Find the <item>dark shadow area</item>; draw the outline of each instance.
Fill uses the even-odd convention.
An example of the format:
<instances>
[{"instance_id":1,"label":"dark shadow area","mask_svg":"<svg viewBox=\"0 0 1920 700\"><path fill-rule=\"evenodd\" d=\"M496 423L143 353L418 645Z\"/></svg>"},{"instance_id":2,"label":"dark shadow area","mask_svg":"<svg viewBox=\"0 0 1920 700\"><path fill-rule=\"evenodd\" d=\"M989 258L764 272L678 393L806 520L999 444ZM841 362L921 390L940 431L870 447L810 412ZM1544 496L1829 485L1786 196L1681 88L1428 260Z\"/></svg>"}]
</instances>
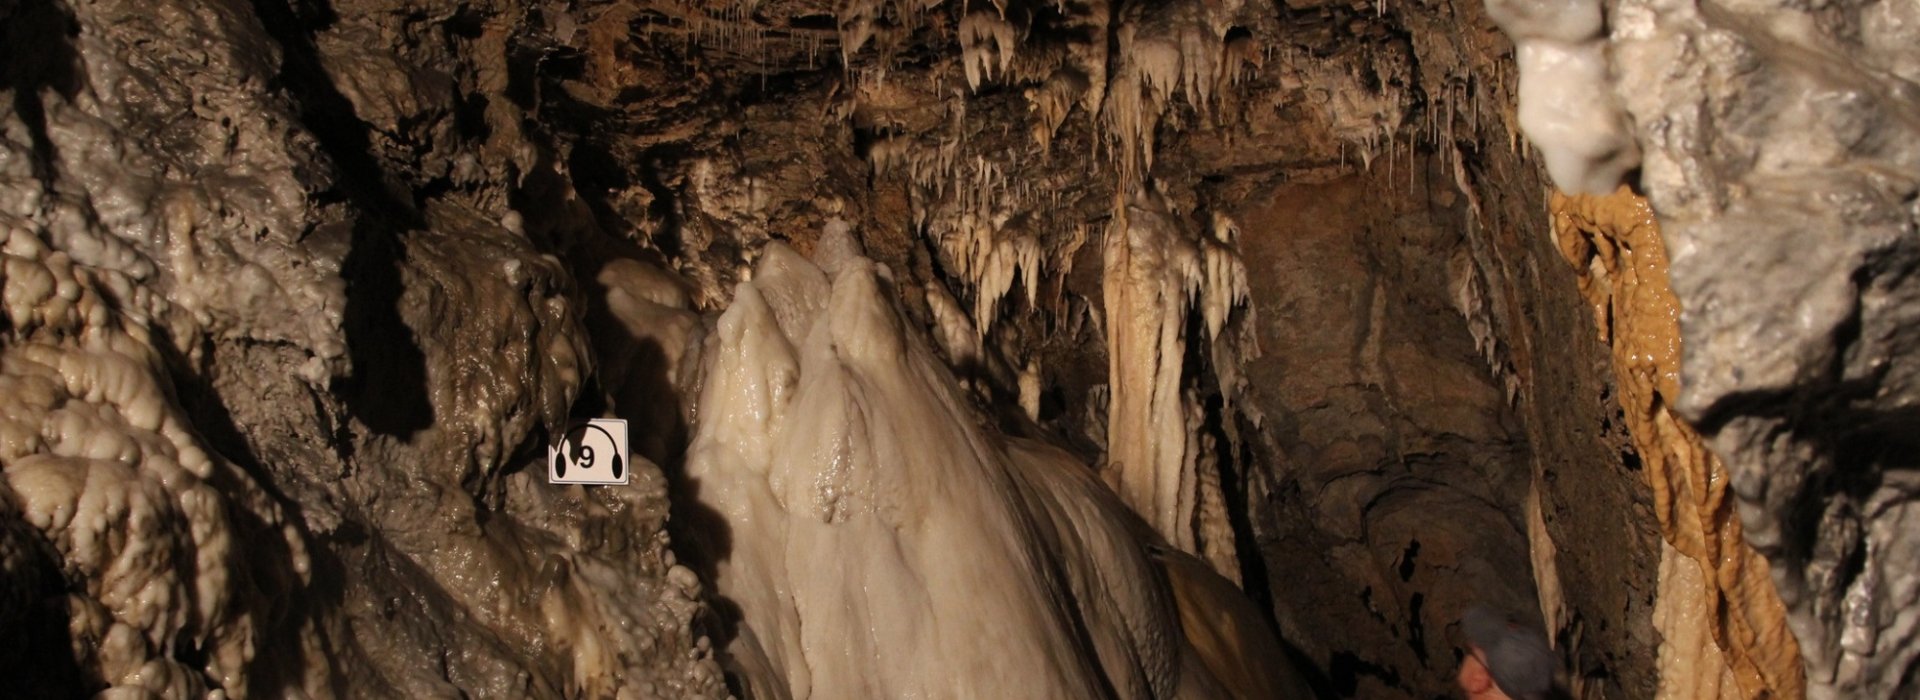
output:
<instances>
[{"instance_id":1,"label":"dark shadow area","mask_svg":"<svg viewBox=\"0 0 1920 700\"><path fill-rule=\"evenodd\" d=\"M699 502L702 485L698 479L688 478L681 468L669 469L671 512L668 528L673 550L681 563L698 574L703 582L717 581L719 564L728 560L734 545L732 531L723 514ZM713 619L704 621L701 631L711 636L715 648L723 651L738 635L738 627L743 618L743 612L737 603L710 588L705 593Z\"/></svg>"},{"instance_id":2,"label":"dark shadow area","mask_svg":"<svg viewBox=\"0 0 1920 700\"><path fill-rule=\"evenodd\" d=\"M1241 590L1266 616L1265 622L1277 638L1285 639L1276 624L1274 593L1266 560L1261 554L1253 523L1252 472L1262 464L1249 437L1261 435L1260 429L1238 411L1228 416L1225 400L1217 391L1209 391L1202 398L1204 417L1200 430L1209 437L1217 455L1218 479L1234 539L1234 554L1241 573ZM1188 339L1182 372L1201 387L1217 387L1220 383L1209 358L1211 348L1202 314L1189 313L1185 332ZM1234 433L1228 431L1228 421L1234 422ZM1235 432L1242 438L1234 440Z\"/></svg>"},{"instance_id":3,"label":"dark shadow area","mask_svg":"<svg viewBox=\"0 0 1920 700\"><path fill-rule=\"evenodd\" d=\"M348 520L343 522L330 533L316 534L300 528L309 543L308 553L311 576L307 594L310 599L299 605L299 609L318 620L329 613L343 610L349 582L345 564L338 553L346 548L364 543L367 538L366 529L359 522ZM336 630L352 628L317 624L313 628L329 658L337 661L351 658L345 653L356 646L350 634L345 640L333 637ZM328 682L337 697L347 697L351 686L346 664L335 662L328 671ZM288 515L298 521L298 510L291 510ZM255 692L257 697L271 697L275 694ZM291 681L297 676L288 675L286 680Z\"/></svg>"},{"instance_id":4,"label":"dark shadow area","mask_svg":"<svg viewBox=\"0 0 1920 700\"><path fill-rule=\"evenodd\" d=\"M1287 659L1299 675L1304 678L1314 698L1325 699L1335 698L1332 679L1327 675L1326 671L1305 652L1289 640L1280 636L1280 642ZM1255 601L1265 605L1266 600Z\"/></svg>"},{"instance_id":5,"label":"dark shadow area","mask_svg":"<svg viewBox=\"0 0 1920 700\"><path fill-rule=\"evenodd\" d=\"M373 154L366 124L356 116L350 101L335 88L324 69L310 33L332 22L336 16L327 0L304 0L298 8L286 0L254 0L253 5L267 32L282 51L283 61L277 80L299 105L301 123L312 133L338 172L331 193L354 205L359 213L352 226L352 247L342 265L342 278L347 282L346 331L354 375L338 387L355 417L376 432L405 439L434 421L427 392L424 357L399 315L404 233L426 227L409 188L385 172Z\"/></svg>"},{"instance_id":6,"label":"dark shadow area","mask_svg":"<svg viewBox=\"0 0 1920 700\"><path fill-rule=\"evenodd\" d=\"M644 151L640 158L639 183L654 197L649 209L650 218L659 225L650 242L666 256L675 256L680 253L684 218L679 206L679 195L668 184L662 175L673 171L681 157L685 155L683 145L658 145Z\"/></svg>"},{"instance_id":7,"label":"dark shadow area","mask_svg":"<svg viewBox=\"0 0 1920 700\"><path fill-rule=\"evenodd\" d=\"M628 420L633 456L651 460L659 467L668 481L669 517L667 524L671 545L679 561L708 582L717 580L719 564L729 559L734 545L731 528L723 515L700 500L701 482L686 475L685 459L692 433L685 420L680 391L668 375L667 354L656 339L635 337L618 322L606 306L607 293L594 275L581 275L581 284L588 295L587 323L600 367L573 408L574 420L609 415ZM695 621L721 652L737 635L742 616L739 606L710 587L705 594L712 613ZM618 376L610 375L607 364L616 353L620 356Z\"/></svg>"},{"instance_id":8,"label":"dark shadow area","mask_svg":"<svg viewBox=\"0 0 1920 700\"><path fill-rule=\"evenodd\" d=\"M1334 697L1356 697L1361 677L1372 677L1389 688L1402 691L1399 673L1392 669L1379 665L1348 651L1341 651L1333 654L1329 666L1329 673Z\"/></svg>"},{"instance_id":9,"label":"dark shadow area","mask_svg":"<svg viewBox=\"0 0 1920 700\"><path fill-rule=\"evenodd\" d=\"M579 194L579 200L588 207L600 228L620 238L632 240L634 226L607 201L606 193L624 190L632 185L632 178L610 147L590 137L585 137L573 144L568 154L568 169L573 177L574 187Z\"/></svg>"},{"instance_id":10,"label":"dark shadow area","mask_svg":"<svg viewBox=\"0 0 1920 700\"><path fill-rule=\"evenodd\" d=\"M709 584L717 578L718 564L729 559L734 545L732 531L723 515L700 502L701 482L685 475L684 460L691 436L680 391L669 376L668 353L657 339L634 336L614 315L608 304L609 290L599 277L610 263L625 258L664 268L667 261L624 236L609 235L602 230L607 217L619 218L603 198L612 183L630 183L628 172L603 146L576 146L569 166L576 176L571 183L551 166L551 149L541 148L541 161L527 174L522 186L509 192L511 207L527 214L526 231L539 247L564 259L585 302L584 320L595 370L585 379L570 411L570 421L611 415L629 421L631 452L656 464L667 480L669 506L668 533L675 558ZM738 636L742 613L738 604L709 587L704 592L705 608L693 619L695 633L708 637L723 668L735 669L726 649ZM672 207L670 191L655 205ZM728 678L729 685L738 693L737 679ZM544 464L544 451L533 463Z\"/></svg>"},{"instance_id":11,"label":"dark shadow area","mask_svg":"<svg viewBox=\"0 0 1920 700\"><path fill-rule=\"evenodd\" d=\"M287 0L254 0L253 5L269 36L281 50L283 61L276 81L297 103L302 126L312 133L338 173L333 183L338 192L365 212L394 223L396 231L418 229L424 224L407 187L384 171L374 155L367 124L358 117L350 101L332 84L310 34L333 22L336 16L327 0L304 0L298 10Z\"/></svg>"},{"instance_id":12,"label":"dark shadow area","mask_svg":"<svg viewBox=\"0 0 1920 700\"><path fill-rule=\"evenodd\" d=\"M0 582L0 641L0 676L8 679L8 696L28 698L85 698L106 687L104 680L81 668L74 657L75 641L72 636L67 594L70 586L60 574L59 560L43 537L23 521L0 521L0 549L24 553L26 561L12 573L26 573Z\"/></svg>"},{"instance_id":13,"label":"dark shadow area","mask_svg":"<svg viewBox=\"0 0 1920 700\"><path fill-rule=\"evenodd\" d=\"M1415 592L1410 596L1408 617L1409 629L1407 641L1413 652L1424 667L1428 662L1428 658L1422 613L1424 608L1425 594L1420 592Z\"/></svg>"},{"instance_id":14,"label":"dark shadow area","mask_svg":"<svg viewBox=\"0 0 1920 700\"><path fill-rule=\"evenodd\" d=\"M331 551L323 547L306 547L304 561L296 561L279 524L269 523L245 508L228 508L233 528L246 534L243 575L253 592L240 594L240 603L256 609L256 649L261 662L249 665L248 690L249 697L282 697L292 689L302 688L311 670L307 666L309 652L298 636L306 621L324 619L342 604L342 587L337 578L323 577L323 573L338 566ZM283 518L296 529L301 540L311 543L315 539L307 529L298 504L273 493L281 508ZM345 679L338 664L325 668L329 684L336 695L346 695ZM304 566L314 573L309 584L303 586L296 573ZM334 647L323 635L321 649L325 658L333 658ZM241 486L215 484L222 492L240 492ZM326 626L318 624L312 626L316 634L325 635ZM271 484L259 478L256 470L255 481L270 489Z\"/></svg>"},{"instance_id":15,"label":"dark shadow area","mask_svg":"<svg viewBox=\"0 0 1920 700\"><path fill-rule=\"evenodd\" d=\"M508 80L504 92L509 101L529 115L538 115L542 113L541 106L542 84L540 73L542 66L540 53L531 47L513 46L508 64ZM476 30L475 37L480 34Z\"/></svg>"},{"instance_id":16,"label":"dark shadow area","mask_svg":"<svg viewBox=\"0 0 1920 700\"><path fill-rule=\"evenodd\" d=\"M354 244L342 264L342 276L347 282L348 293L343 321L354 374L336 387L356 419L377 433L405 440L434 423L435 413L427 387L426 357L400 311L403 292L402 269L405 243L379 230L378 225L363 217L355 223Z\"/></svg>"},{"instance_id":17,"label":"dark shadow area","mask_svg":"<svg viewBox=\"0 0 1920 700\"><path fill-rule=\"evenodd\" d=\"M27 128L33 155L30 163L34 176L46 188L51 188L54 175L53 166L59 154L48 133L43 92L51 90L64 98L71 98L79 88L78 63L80 58L72 43L80 27L65 8L49 0L21 0L10 12L0 7L0 88L12 91L13 108Z\"/></svg>"}]
</instances>

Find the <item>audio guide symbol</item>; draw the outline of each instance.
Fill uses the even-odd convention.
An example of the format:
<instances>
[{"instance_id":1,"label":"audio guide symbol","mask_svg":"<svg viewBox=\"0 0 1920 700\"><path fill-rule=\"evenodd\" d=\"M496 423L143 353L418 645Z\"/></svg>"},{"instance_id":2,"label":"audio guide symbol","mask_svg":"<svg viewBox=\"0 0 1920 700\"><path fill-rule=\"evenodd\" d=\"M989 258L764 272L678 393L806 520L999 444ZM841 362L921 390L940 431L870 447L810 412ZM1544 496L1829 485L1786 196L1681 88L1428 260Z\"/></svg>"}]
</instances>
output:
<instances>
[{"instance_id":1,"label":"audio guide symbol","mask_svg":"<svg viewBox=\"0 0 1920 700\"><path fill-rule=\"evenodd\" d=\"M572 484L623 485L629 483L631 466L629 460L627 422L622 419L592 419L575 423L559 443L548 447L549 483Z\"/></svg>"}]
</instances>

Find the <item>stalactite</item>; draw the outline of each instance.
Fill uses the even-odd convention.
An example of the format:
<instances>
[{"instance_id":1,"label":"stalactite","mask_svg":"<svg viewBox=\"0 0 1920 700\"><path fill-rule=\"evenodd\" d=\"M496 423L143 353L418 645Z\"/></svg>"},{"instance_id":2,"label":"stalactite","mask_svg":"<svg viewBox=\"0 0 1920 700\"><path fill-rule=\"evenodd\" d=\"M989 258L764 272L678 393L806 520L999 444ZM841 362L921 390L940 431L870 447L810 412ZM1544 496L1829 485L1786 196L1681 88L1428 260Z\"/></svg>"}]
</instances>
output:
<instances>
[{"instance_id":1,"label":"stalactite","mask_svg":"<svg viewBox=\"0 0 1920 700\"><path fill-rule=\"evenodd\" d=\"M982 84L1005 74L1016 56L1017 46L1014 27L1000 14L973 11L961 20L959 31L962 53L961 60L969 89L978 91Z\"/></svg>"},{"instance_id":2,"label":"stalactite","mask_svg":"<svg viewBox=\"0 0 1920 700\"><path fill-rule=\"evenodd\" d=\"M1202 470L1218 470L1217 456L1200 446L1202 409L1187 392L1183 364L1188 343L1202 340L1186 337L1187 309L1196 302L1214 343L1233 310L1248 303L1245 268L1227 242L1189 232L1172 217L1158 194L1141 188L1107 232L1104 277L1110 384L1113 388L1109 412L1107 481L1125 500L1177 548L1206 557L1231 578L1237 577L1231 543L1208 542L1203 538L1231 532L1220 521L1225 512L1202 509L1202 502L1218 498L1218 476L1201 477ZM1224 222L1216 235L1231 238L1236 228Z\"/></svg>"},{"instance_id":3,"label":"stalactite","mask_svg":"<svg viewBox=\"0 0 1920 700\"><path fill-rule=\"evenodd\" d=\"M1904 464L1850 452L1901 453L1910 405L1912 166L1908 4L1839 0L1818 14L1639 0L1502 0L1284 8L1235 0L586 0L0 1L0 630L64 615L27 655L0 641L0 672L49 648L81 679L46 695L272 696L723 696L729 690L695 616L715 611L750 694L850 697L941 693L1273 697L1271 621L1348 696L1427 695L1443 687L1450 635L1437 629L1470 587L1527 607L1525 560L1578 697L1652 695L1654 609L1663 697L1795 697L1802 673L1757 545L1781 580L1817 695L1906 688L1914 652ZM1676 410L1678 341L1659 234L1637 200L1556 198L1555 230L1610 344L1632 438L1598 412L1596 347L1551 347L1586 312L1536 266L1545 243L1524 240L1539 182L1523 126L1547 175L1569 190L1605 190L1636 166L1672 222L1677 282L1708 297L1689 319L1689 407ZM635 484L589 490L542 482L536 454L564 423L593 413L633 423ZM1806 291L1820 309L1725 314L1768 291L1736 286L1745 265ZM1706 264L1742 233L1797 227L1832 233L1837 246L1775 241L1750 257ZM1643 476L1659 514L1582 542L1636 497ZM678 566L662 529L669 514L715 561ZM1722 466L1673 411L1711 420ZM1101 271L1073 269L1088 242L1100 247ZM1289 354L1255 364L1261 332ZM1826 277L1790 270L1802 251Z\"/></svg>"},{"instance_id":4,"label":"stalactite","mask_svg":"<svg viewBox=\"0 0 1920 700\"><path fill-rule=\"evenodd\" d=\"M1547 170L1557 186L1572 193L1606 194L1640 161L1640 151L1628 128L1624 114L1609 85L1602 9L1598 0L1549 3L1533 0L1487 0L1488 13L1515 43L1519 78L1518 126L1540 150Z\"/></svg>"},{"instance_id":5,"label":"stalactite","mask_svg":"<svg viewBox=\"0 0 1920 700\"><path fill-rule=\"evenodd\" d=\"M1023 93L1029 104L1029 111L1034 120L1031 132L1043 155L1049 152L1052 140L1071 112L1074 106L1088 91L1089 84L1086 76L1073 68L1063 67L1054 72L1041 86L1027 89Z\"/></svg>"},{"instance_id":6,"label":"stalactite","mask_svg":"<svg viewBox=\"0 0 1920 700\"><path fill-rule=\"evenodd\" d=\"M1507 352L1497 331L1494 309L1488 298L1489 291L1476 260L1475 246L1471 245L1458 250L1449 261L1448 268L1449 287L1454 308L1467 322L1468 330L1490 373L1503 389L1509 405L1517 401L1521 387L1519 375L1512 370L1506 359Z\"/></svg>"},{"instance_id":7,"label":"stalactite","mask_svg":"<svg viewBox=\"0 0 1920 700\"><path fill-rule=\"evenodd\" d=\"M1154 133L1173 96L1179 94L1202 116L1211 114L1213 93L1218 80L1228 20L1238 3L1206 3L1187 0L1179 2L1130 4L1124 7L1122 22L1116 31L1118 62L1107 91L1103 119L1108 138L1120 144L1116 154L1122 187L1135 182L1152 171L1155 150Z\"/></svg>"}]
</instances>

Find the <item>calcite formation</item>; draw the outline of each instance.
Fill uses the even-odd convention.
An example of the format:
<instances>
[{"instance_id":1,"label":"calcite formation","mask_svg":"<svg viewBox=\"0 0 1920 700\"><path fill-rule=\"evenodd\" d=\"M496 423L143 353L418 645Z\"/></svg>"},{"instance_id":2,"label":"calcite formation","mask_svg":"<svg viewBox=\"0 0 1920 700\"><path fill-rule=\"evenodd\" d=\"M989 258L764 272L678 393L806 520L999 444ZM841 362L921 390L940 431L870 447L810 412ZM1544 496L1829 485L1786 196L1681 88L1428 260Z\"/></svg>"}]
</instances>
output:
<instances>
[{"instance_id":1,"label":"calcite formation","mask_svg":"<svg viewBox=\"0 0 1920 700\"><path fill-rule=\"evenodd\" d=\"M1608 82L1610 70L1600 0L1545 1L1535 0L1487 0L1488 14L1514 42L1519 81L1518 124L1542 155L1547 170L1557 185L1568 192L1605 194L1631 169L1640 163L1638 145L1630 135L1628 123Z\"/></svg>"},{"instance_id":2,"label":"calcite formation","mask_svg":"<svg viewBox=\"0 0 1920 700\"><path fill-rule=\"evenodd\" d=\"M1037 443L1012 443L978 427L957 384L888 300L892 272L855 253L823 254L816 265L775 243L719 321L697 411L702 416L688 456L687 477L700 487L696 498L726 525L695 536L721 592L742 609L741 640L732 647L754 694L761 697L1003 696L1010 695L1157 697L1301 697L1306 690L1263 625L1236 620L1228 611L1250 609L1235 588L1205 566L1168 547L1069 455Z\"/></svg>"},{"instance_id":3,"label":"calcite formation","mask_svg":"<svg viewBox=\"0 0 1920 700\"><path fill-rule=\"evenodd\" d=\"M1223 574L1238 579L1238 565L1225 511L1216 505L1221 499L1217 478L1210 484L1206 475L1219 473L1208 461L1214 452L1202 449L1204 412L1185 391L1187 344L1232 342L1221 335L1230 317L1243 322L1249 295L1245 267L1233 247L1236 230L1228 220L1212 231L1195 232L1181 226L1167 211L1158 194L1144 190L1131 200L1108 234L1103 281L1112 390L1108 412L1106 477L1116 492L1174 546L1203 556ZM1188 338L1188 308L1197 306L1207 336ZM1228 349L1219 367L1232 368L1240 361Z\"/></svg>"},{"instance_id":4,"label":"calcite formation","mask_svg":"<svg viewBox=\"0 0 1920 700\"><path fill-rule=\"evenodd\" d=\"M1615 169L1560 169L1555 156L1576 132L1616 146L1621 114L1642 158L1638 181L1661 221L1672 259L1671 276L1686 353L1672 406L1725 462L1732 501L1749 543L1767 558L1805 660L1811 697L1912 693L1914 584L1907 570L1915 544L1903 533L1910 506L1904 484L1911 441L1891 425L1911 423L1916 399L1911 268L1920 248L1916 239L1920 119L1915 96L1917 27L1910 2L1852 2L1830 5L1789 2L1725 3L1623 0L1611 3L1488 3L1522 50L1522 125L1541 146L1558 185L1590 192L1612 184ZM1552 91L1572 88L1579 94L1540 94L1540 109L1529 109L1526 45L1577 35L1584 49L1561 56ZM1525 116L1576 106L1591 126L1568 132L1563 120L1528 122ZM1606 22L1604 43L1592 23L1595 8ZM1592 155L1626 150L1594 147L1567 151Z\"/></svg>"},{"instance_id":5,"label":"calcite formation","mask_svg":"<svg viewBox=\"0 0 1920 700\"><path fill-rule=\"evenodd\" d=\"M1622 83L1650 89L1621 91L1648 153L1642 180L1674 253L1671 278L1682 305L1683 365L1679 413L1695 423L1730 469L1729 482L1749 542L1768 558L1804 654L1812 697L1896 696L1914 692L1916 596L1909 476L1913 407L1920 397L1912 265L1920 256L1915 197L1920 191L1920 122L1915 119L1916 24L1906 3L1860 3L1831 8L1786 4L1672 6L1623 2L1614 43Z\"/></svg>"},{"instance_id":6,"label":"calcite formation","mask_svg":"<svg viewBox=\"0 0 1920 700\"><path fill-rule=\"evenodd\" d=\"M1771 582L1768 563L1742 538L1742 527L1729 496L1728 470L1695 430L1674 412L1673 403L1679 394L1682 346L1679 329L1680 308L1668 281L1668 258L1658 223L1645 199L1624 188L1607 196L1555 194L1552 200L1553 234L1561 252L1578 273L1581 292L1592 306L1601 341L1611 345L1618 397L1650 488L1664 537L1656 625L1665 637L1660 651L1662 697L1689 698L1802 697L1806 683L1797 642L1786 625L1785 610Z\"/></svg>"}]
</instances>

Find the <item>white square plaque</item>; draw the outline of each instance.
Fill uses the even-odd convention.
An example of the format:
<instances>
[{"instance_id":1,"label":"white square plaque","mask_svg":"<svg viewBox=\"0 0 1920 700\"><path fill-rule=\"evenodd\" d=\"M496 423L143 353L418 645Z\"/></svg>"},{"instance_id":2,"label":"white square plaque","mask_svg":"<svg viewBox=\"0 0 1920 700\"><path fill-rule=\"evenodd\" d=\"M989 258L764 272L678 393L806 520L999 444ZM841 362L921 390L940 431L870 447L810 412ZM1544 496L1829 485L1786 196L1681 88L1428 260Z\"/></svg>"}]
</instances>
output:
<instances>
[{"instance_id":1,"label":"white square plaque","mask_svg":"<svg viewBox=\"0 0 1920 700\"><path fill-rule=\"evenodd\" d=\"M548 446L549 483L560 484L624 485L629 483L630 475L627 422L622 419L596 418L574 424L559 443Z\"/></svg>"}]
</instances>

